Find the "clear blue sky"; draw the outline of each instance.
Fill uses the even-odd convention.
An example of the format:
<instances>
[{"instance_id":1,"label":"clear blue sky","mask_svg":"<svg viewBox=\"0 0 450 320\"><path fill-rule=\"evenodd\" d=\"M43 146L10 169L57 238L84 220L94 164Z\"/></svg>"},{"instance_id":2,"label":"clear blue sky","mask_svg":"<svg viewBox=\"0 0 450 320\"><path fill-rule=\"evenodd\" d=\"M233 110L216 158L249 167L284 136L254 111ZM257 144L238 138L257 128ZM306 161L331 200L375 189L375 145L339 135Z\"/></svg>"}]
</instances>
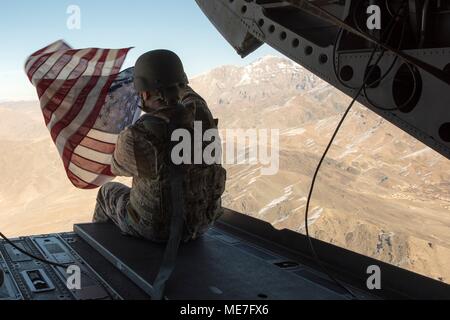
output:
<instances>
[{"instance_id":1,"label":"clear blue sky","mask_svg":"<svg viewBox=\"0 0 450 320\"><path fill-rule=\"evenodd\" d=\"M127 59L124 66L132 66L140 54L152 49L167 48L177 52L183 60L189 76L194 76L217 66L228 64L245 64L267 54L277 54L274 50L265 46L245 59L241 59L206 18L193 0L70 0L42 0L36 1L22 0L2 1L0 13L0 39L1 43L0 58L0 100L36 99L33 87L29 84L23 71L24 62L30 54L56 40L63 39L75 48L96 47L113 48L134 47ZM68 30L67 25L68 15L66 10L71 5L78 5L81 10L81 30Z\"/></svg>"}]
</instances>

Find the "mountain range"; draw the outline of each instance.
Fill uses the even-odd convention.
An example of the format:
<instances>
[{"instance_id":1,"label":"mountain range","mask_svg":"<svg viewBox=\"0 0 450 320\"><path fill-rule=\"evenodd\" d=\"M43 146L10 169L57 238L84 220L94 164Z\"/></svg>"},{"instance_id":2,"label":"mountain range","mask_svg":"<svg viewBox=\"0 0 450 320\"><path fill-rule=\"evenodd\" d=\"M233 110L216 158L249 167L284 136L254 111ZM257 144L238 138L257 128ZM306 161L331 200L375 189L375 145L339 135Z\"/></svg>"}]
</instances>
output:
<instances>
[{"instance_id":1,"label":"mountain range","mask_svg":"<svg viewBox=\"0 0 450 320\"><path fill-rule=\"evenodd\" d=\"M337 138L320 172L313 197L309 221L311 233L314 237L407 269L450 283L450 172L450 161L408 135L361 105L355 105ZM341 116L351 99L292 61L281 57L266 56L245 67L222 66L191 79L191 86L206 99L215 117L219 118L221 130L232 129L279 129L280 135L279 156L281 170L274 176L261 175L261 164L226 165L228 173L227 189L223 198L224 206L269 222L276 228L305 232L304 210L313 172ZM11 236L69 231L74 223L90 221L95 204L96 191L76 190L67 179L59 156L46 128L37 102L1 102L0 107L0 230ZM119 181L129 184L131 180L120 178Z\"/></svg>"}]
</instances>

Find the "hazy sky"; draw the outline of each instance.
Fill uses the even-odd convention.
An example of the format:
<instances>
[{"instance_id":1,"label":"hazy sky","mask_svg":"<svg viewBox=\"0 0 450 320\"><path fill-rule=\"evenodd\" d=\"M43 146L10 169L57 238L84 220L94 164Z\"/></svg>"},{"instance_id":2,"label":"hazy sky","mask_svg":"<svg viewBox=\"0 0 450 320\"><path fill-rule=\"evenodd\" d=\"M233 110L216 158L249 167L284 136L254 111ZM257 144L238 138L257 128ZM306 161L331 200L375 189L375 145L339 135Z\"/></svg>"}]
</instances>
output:
<instances>
[{"instance_id":1,"label":"hazy sky","mask_svg":"<svg viewBox=\"0 0 450 320\"><path fill-rule=\"evenodd\" d=\"M220 65L229 64L245 64L267 54L277 54L274 50L265 46L243 60L239 57L207 19L193 0L128 0L124 1L114 0L42 0L36 1L20 0L2 2L0 13L0 39L1 43L0 58L0 100L25 100L36 99L36 93L26 77L23 68L26 58L35 51L59 39L63 39L74 48L97 47L112 48L135 47L128 56L125 67L132 66L140 54L152 49L165 48L173 50L179 54L183 60L189 76L193 76ZM67 26L68 15L67 10L70 5L77 5L81 10L81 30L70 30Z\"/></svg>"}]
</instances>

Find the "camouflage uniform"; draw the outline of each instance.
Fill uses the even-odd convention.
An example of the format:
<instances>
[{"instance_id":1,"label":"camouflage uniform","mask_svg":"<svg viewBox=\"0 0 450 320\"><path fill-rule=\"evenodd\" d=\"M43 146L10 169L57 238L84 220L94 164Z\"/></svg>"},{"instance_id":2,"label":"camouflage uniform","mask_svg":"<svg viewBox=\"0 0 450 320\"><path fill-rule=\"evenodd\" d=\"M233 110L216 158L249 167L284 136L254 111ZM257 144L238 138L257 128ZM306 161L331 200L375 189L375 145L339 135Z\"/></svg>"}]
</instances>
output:
<instances>
[{"instance_id":1,"label":"camouflage uniform","mask_svg":"<svg viewBox=\"0 0 450 320\"><path fill-rule=\"evenodd\" d=\"M118 176L133 177L132 189L120 183L108 183L101 188L98 194L93 222L104 222L111 220L119 227L124 234L138 237L142 237L155 242L165 242L169 239L171 206L170 195L170 182L168 178L168 152L170 139L167 135L166 123L172 118L177 111L177 107L164 107L151 114L144 115L137 123L123 131L119 137L112 163L112 173ZM185 203L185 240L193 239L201 235L222 215L221 198L225 188L226 173L221 165L188 165L186 177L183 184ZM217 128L217 124L213 118L205 101L188 87L182 100L187 113L183 117L190 126L194 120L203 122L203 130ZM155 117L163 121L155 121Z\"/></svg>"}]
</instances>

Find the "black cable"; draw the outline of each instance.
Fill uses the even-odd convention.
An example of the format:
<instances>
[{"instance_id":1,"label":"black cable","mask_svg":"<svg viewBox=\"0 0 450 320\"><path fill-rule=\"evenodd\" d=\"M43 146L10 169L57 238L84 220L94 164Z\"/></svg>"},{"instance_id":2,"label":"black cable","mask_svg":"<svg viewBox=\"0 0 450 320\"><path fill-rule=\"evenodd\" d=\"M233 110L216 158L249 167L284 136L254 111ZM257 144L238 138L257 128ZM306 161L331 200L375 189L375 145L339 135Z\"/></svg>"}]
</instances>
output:
<instances>
[{"instance_id":1,"label":"black cable","mask_svg":"<svg viewBox=\"0 0 450 320\"><path fill-rule=\"evenodd\" d=\"M396 16L395 12L394 14L390 6L389 1L392 1L390 0L385 0L385 6L388 12L391 16L391 17L395 17ZM403 17L407 17L406 15L404 16L400 16ZM403 3L402 6L404 5Z\"/></svg>"},{"instance_id":2,"label":"black cable","mask_svg":"<svg viewBox=\"0 0 450 320\"><path fill-rule=\"evenodd\" d=\"M407 106L414 98L417 92L418 86L418 82L417 77L411 65L408 63L405 64L410 71L414 79L414 87L411 94L407 100L399 106L393 107L382 107L376 104L369 96L367 89L369 87L375 83L381 83L393 69L395 65L398 60L398 56L396 56L393 62L384 75L380 79L376 79L372 84L366 84L364 87L363 92L366 100L373 108L385 111L393 111L400 110ZM400 43L399 47L401 47L404 40L406 27L406 19L403 26ZM367 69L369 66L367 66L366 71Z\"/></svg>"},{"instance_id":3,"label":"black cable","mask_svg":"<svg viewBox=\"0 0 450 320\"><path fill-rule=\"evenodd\" d=\"M345 112L335 130L332 137L323 154L321 158L313 176L310 189L307 200L305 215L305 227L306 235L311 251L316 262L332 281L336 283L340 287L350 294L352 297L357 299L356 295L348 288L335 278L327 269L320 259L316 251L309 232L309 225L308 221L310 204L312 197L316 180L319 172L324 161L341 127L348 115L350 111L353 107L359 96L362 92L365 85L365 82L360 88ZM378 48L374 48L370 61L372 60ZM374 69L371 69L367 75L366 82L368 78L372 73ZM377 64L378 64L382 56L379 56Z\"/></svg>"},{"instance_id":4,"label":"black cable","mask_svg":"<svg viewBox=\"0 0 450 320\"><path fill-rule=\"evenodd\" d=\"M388 12L391 16L392 17L394 17L394 15L391 9L389 4L389 0L385 0L385 6Z\"/></svg>"},{"instance_id":5,"label":"black cable","mask_svg":"<svg viewBox=\"0 0 450 320\"><path fill-rule=\"evenodd\" d=\"M0 232L0 236L4 241L23 254L33 259L41 262L55 267L59 267L65 269L67 268L67 265L62 264L50 261L36 256L22 249L7 238L4 234Z\"/></svg>"},{"instance_id":6,"label":"black cable","mask_svg":"<svg viewBox=\"0 0 450 320\"><path fill-rule=\"evenodd\" d=\"M391 73L397 62L400 57L396 56L390 66L385 72L379 79L375 79L373 83L366 84L363 90L364 95L367 101L373 108L378 109L384 111L394 111L403 109L405 107L413 100L418 88L417 81L417 77L415 73L410 64L405 64L410 71L414 79L414 87L412 92L408 99L403 103L399 106L391 107L382 107L378 105L370 98L368 93L367 88L376 83L380 83ZM349 89L355 90L359 88L353 87L343 82L338 73L339 67L339 61L336 66L336 53L338 44L342 40L338 40L343 36L343 29L341 28L336 38L335 44L333 52L333 66L336 78L340 83L343 86ZM403 43L405 36L407 23L406 19L403 23L402 31L398 49L400 49ZM390 15L395 19L398 17L406 18L406 15L401 15L400 12L396 15ZM366 74L370 66L370 59L365 69ZM394 27L390 32L388 39L390 39L395 29ZM400 11L404 10L402 5L402 7L400 7ZM382 54L386 53L384 51ZM405 1L403 5L406 3Z\"/></svg>"},{"instance_id":7,"label":"black cable","mask_svg":"<svg viewBox=\"0 0 450 320\"><path fill-rule=\"evenodd\" d=\"M344 29L340 28L335 40L334 44L333 53L333 68L336 78L340 84L348 89L356 90L360 87L354 87L347 84L342 80L339 74L340 65L340 61L336 57L337 50L339 45L342 41L342 38L344 34ZM401 11L397 16L390 13L391 16L395 19L398 17L406 18L405 19L403 26L401 35L401 39L397 50L401 49L403 43L406 30L407 22L406 20L407 16L400 15ZM380 82L384 80L392 71L399 58L397 54L389 67L381 77L374 82ZM395 31L395 27L388 36L389 40L392 35L391 33ZM365 69L365 73L366 73L370 63L369 63ZM358 5L353 12L355 12L359 7ZM355 17L353 17L354 23L356 25ZM361 1L362 4L365 1ZM390 29L389 25L387 29ZM373 106L376 108L376 105ZM385 5L388 6L388 4Z\"/></svg>"},{"instance_id":8,"label":"black cable","mask_svg":"<svg viewBox=\"0 0 450 320\"><path fill-rule=\"evenodd\" d=\"M44 259L39 257L24 250L15 244L7 237L2 233L0 231L0 236L4 241L23 254L33 259L48 265L50 265L58 268L67 269L68 265L55 262ZM111 300L115 299L103 283L86 272L80 269L80 272L98 284L104 289L108 296Z\"/></svg>"},{"instance_id":9,"label":"black cable","mask_svg":"<svg viewBox=\"0 0 450 320\"><path fill-rule=\"evenodd\" d=\"M395 57L389 68L386 71L380 78L375 80L374 83L381 83L392 71L399 58L400 57L396 56ZM403 22L402 32L401 35L398 49L396 50L400 50L403 44L405 36L407 23L406 18ZM367 72L369 65L366 68L365 72ZM367 85L366 83L366 87L369 86L373 85L371 84ZM392 35L390 33L389 38L390 39ZM392 31L393 32L395 29L392 30Z\"/></svg>"},{"instance_id":10,"label":"black cable","mask_svg":"<svg viewBox=\"0 0 450 320\"><path fill-rule=\"evenodd\" d=\"M399 106L391 107L382 107L373 102L369 96L367 90L367 85L365 86L363 91L366 101L373 107L380 110L385 111L394 111L401 110L409 104L414 98L417 92L418 86L417 76L416 75L410 64L407 63L405 64L410 71L414 79L414 86L411 94L407 100Z\"/></svg>"},{"instance_id":11,"label":"black cable","mask_svg":"<svg viewBox=\"0 0 450 320\"><path fill-rule=\"evenodd\" d=\"M366 74L363 83L355 95L355 96L347 108L337 126L315 170L312 180L307 200L305 212L305 227L306 235L311 251L316 262L327 275L332 280L340 287L350 294L352 297L357 299L356 295L346 286L343 284L332 275L321 261L312 241L309 231L309 224L308 222L310 205L316 181L323 163L333 143L349 113L366 86L371 76L375 69L374 67L377 66L383 57L386 50L382 48L382 52L371 69ZM394 29L399 15L402 11L404 6L402 5L395 17L391 22L392 26L389 27ZM375 46L368 61L368 66L369 66L380 46Z\"/></svg>"}]
</instances>

